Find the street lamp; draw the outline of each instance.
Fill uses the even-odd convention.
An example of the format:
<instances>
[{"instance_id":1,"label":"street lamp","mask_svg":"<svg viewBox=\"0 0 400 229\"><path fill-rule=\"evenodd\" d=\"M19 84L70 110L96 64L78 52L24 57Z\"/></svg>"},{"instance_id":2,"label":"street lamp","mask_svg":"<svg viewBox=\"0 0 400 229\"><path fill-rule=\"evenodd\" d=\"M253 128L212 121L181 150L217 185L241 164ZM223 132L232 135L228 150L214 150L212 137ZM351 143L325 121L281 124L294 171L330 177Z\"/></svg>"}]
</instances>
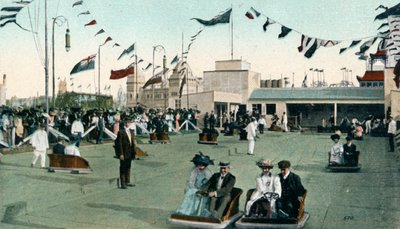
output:
<instances>
[{"instance_id":1,"label":"street lamp","mask_svg":"<svg viewBox=\"0 0 400 229\"><path fill-rule=\"evenodd\" d=\"M52 32L52 81L52 102L53 108L55 105L55 49L54 32L54 28L56 23L60 28L65 22L67 23L67 27L65 37L65 49L67 53L71 48L70 41L70 33L68 20L63 16L61 16L61 15L54 18L53 17Z\"/></svg>"},{"instance_id":2,"label":"street lamp","mask_svg":"<svg viewBox=\"0 0 400 229\"><path fill-rule=\"evenodd\" d=\"M165 48L161 45L155 45L157 46L153 46L153 54L152 73L152 77L154 77L155 71L154 60L155 56L155 52L158 48L162 49L164 53L163 64L163 79L165 75L165 63L166 65ZM152 84L152 98L153 108L155 108L154 90L154 84ZM163 89L163 85L161 82L161 86Z\"/></svg>"}]
</instances>

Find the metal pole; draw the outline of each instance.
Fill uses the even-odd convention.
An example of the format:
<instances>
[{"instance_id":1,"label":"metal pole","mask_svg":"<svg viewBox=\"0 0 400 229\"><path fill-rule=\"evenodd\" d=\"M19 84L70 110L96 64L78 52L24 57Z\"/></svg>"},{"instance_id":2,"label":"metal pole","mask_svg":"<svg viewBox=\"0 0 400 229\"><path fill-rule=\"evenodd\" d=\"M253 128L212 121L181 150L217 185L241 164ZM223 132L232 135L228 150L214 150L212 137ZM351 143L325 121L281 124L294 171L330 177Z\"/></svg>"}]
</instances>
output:
<instances>
[{"instance_id":1,"label":"metal pole","mask_svg":"<svg viewBox=\"0 0 400 229\"><path fill-rule=\"evenodd\" d=\"M55 95L55 56L54 33L55 22L57 18L56 16L54 19L53 17L52 30L52 106L54 107L55 103L54 105L55 99L54 101Z\"/></svg>"},{"instance_id":2,"label":"metal pole","mask_svg":"<svg viewBox=\"0 0 400 229\"><path fill-rule=\"evenodd\" d=\"M166 81L166 74L165 76L166 70L166 59L165 50L164 48L163 64L163 78L165 83ZM164 98L164 111L166 111L167 105L167 97L168 93L167 92L166 94L163 89ZM162 82L162 87L164 90L164 88L163 85L164 86Z\"/></svg>"},{"instance_id":3,"label":"metal pole","mask_svg":"<svg viewBox=\"0 0 400 229\"><path fill-rule=\"evenodd\" d=\"M101 91L100 86L100 59L101 61L100 56L101 45L99 45L98 52L98 93L100 96L100 89Z\"/></svg>"},{"instance_id":4,"label":"metal pole","mask_svg":"<svg viewBox=\"0 0 400 229\"><path fill-rule=\"evenodd\" d=\"M135 53L136 53L135 56L135 79L136 85L135 84L136 101L137 106L138 104L138 94L139 96L138 91L138 76L137 63L138 65L137 60L137 48L136 46Z\"/></svg>"},{"instance_id":5,"label":"metal pole","mask_svg":"<svg viewBox=\"0 0 400 229\"><path fill-rule=\"evenodd\" d=\"M154 45L153 49L152 62L152 77L154 77L155 71L154 65L154 61L155 51L156 47ZM152 84L152 105L154 109L155 106L154 91L154 84Z\"/></svg>"},{"instance_id":6,"label":"metal pole","mask_svg":"<svg viewBox=\"0 0 400 229\"><path fill-rule=\"evenodd\" d=\"M47 115L49 112L49 108L48 93L48 83L49 79L48 64L49 66L48 59L48 32L47 13L47 0L45 0L45 99L46 111ZM46 119L46 128L50 120ZM48 127L47 130L48 132Z\"/></svg>"},{"instance_id":7,"label":"metal pole","mask_svg":"<svg viewBox=\"0 0 400 229\"><path fill-rule=\"evenodd\" d=\"M188 69L189 71L188 66L186 66L186 78L187 92L187 109L189 109L189 94L188 79L188 75L189 77L188 71Z\"/></svg>"}]
</instances>

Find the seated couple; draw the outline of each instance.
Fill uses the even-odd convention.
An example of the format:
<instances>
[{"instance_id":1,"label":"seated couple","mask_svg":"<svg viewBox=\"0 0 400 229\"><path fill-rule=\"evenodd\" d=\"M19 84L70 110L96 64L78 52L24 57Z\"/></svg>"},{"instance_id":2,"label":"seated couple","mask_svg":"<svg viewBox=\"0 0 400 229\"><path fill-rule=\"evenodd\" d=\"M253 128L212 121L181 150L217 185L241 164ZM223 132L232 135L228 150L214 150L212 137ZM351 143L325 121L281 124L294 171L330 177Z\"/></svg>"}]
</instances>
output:
<instances>
[{"instance_id":1,"label":"seated couple","mask_svg":"<svg viewBox=\"0 0 400 229\"><path fill-rule=\"evenodd\" d=\"M76 145L78 139L73 135L70 138L70 144L66 146L64 144L64 139L60 137L57 138L57 144L54 145L52 151L53 149L53 154L66 155L72 155L81 157L79 149Z\"/></svg>"},{"instance_id":2,"label":"seated couple","mask_svg":"<svg viewBox=\"0 0 400 229\"><path fill-rule=\"evenodd\" d=\"M195 166L191 173L186 187L184 200L181 206L176 212L180 214L195 216L199 216L210 217L218 219L222 218L225 209L231 198L231 192L235 183L235 177L230 172L230 164L222 162L219 163L220 172L211 175L211 171L206 167L214 162L209 157L204 155L200 151L192 160Z\"/></svg>"},{"instance_id":3,"label":"seated couple","mask_svg":"<svg viewBox=\"0 0 400 229\"><path fill-rule=\"evenodd\" d=\"M273 167L272 161L263 159L257 162L257 166L261 169L261 174L256 179L256 188L247 202L245 212L247 217L281 218L297 218L299 212L298 210L301 202L306 191L302 185L300 177L289 170L290 166L290 162L285 160L279 162L278 166L282 172L277 176L273 175L271 171Z\"/></svg>"},{"instance_id":4,"label":"seated couple","mask_svg":"<svg viewBox=\"0 0 400 229\"><path fill-rule=\"evenodd\" d=\"M332 134L330 138L334 141L334 145L331 147L329 163L331 165L346 165L357 166L358 162L357 161L357 156L358 152L356 151L356 147L357 146L352 143L352 138L349 136L346 137L346 143L342 145L339 141L340 139L340 135L336 134Z\"/></svg>"}]
</instances>

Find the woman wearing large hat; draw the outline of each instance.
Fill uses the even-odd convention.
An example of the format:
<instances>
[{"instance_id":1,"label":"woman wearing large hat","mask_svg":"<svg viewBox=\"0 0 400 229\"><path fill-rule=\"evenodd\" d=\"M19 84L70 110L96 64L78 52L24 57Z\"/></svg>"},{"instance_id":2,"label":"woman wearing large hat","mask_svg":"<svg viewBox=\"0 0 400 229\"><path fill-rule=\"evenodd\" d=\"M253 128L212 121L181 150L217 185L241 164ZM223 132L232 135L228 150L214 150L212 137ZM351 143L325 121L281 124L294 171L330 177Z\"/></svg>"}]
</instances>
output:
<instances>
[{"instance_id":1,"label":"woman wearing large hat","mask_svg":"<svg viewBox=\"0 0 400 229\"><path fill-rule=\"evenodd\" d=\"M176 212L180 214L188 215L205 216L207 213L206 209L208 209L209 203L209 198L201 196L196 194L200 187L208 181L212 175L211 171L208 167L209 164L213 165L214 164L210 157L205 155L201 152L197 153L191 161L195 166L192 170L185 189L185 195L184 200L180 208Z\"/></svg>"},{"instance_id":2,"label":"woman wearing large hat","mask_svg":"<svg viewBox=\"0 0 400 229\"><path fill-rule=\"evenodd\" d=\"M280 197L281 195L281 184L278 176L273 175L271 172L273 165L272 160L262 159L255 164L261 169L261 173L256 179L256 189L253 193L250 199L246 205L246 216L260 216L264 217L271 218L273 213L275 213L275 198Z\"/></svg>"}]
</instances>

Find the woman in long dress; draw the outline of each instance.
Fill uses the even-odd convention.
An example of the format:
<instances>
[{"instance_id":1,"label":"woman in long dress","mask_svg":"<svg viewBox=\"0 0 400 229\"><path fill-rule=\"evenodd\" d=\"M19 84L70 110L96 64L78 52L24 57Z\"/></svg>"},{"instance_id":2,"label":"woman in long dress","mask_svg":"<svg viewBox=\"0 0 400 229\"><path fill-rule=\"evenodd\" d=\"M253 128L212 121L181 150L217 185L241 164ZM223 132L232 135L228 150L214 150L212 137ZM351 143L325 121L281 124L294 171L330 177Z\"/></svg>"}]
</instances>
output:
<instances>
[{"instance_id":1,"label":"woman in long dress","mask_svg":"<svg viewBox=\"0 0 400 229\"><path fill-rule=\"evenodd\" d=\"M334 135L331 135L331 139L334 141L334 145L331 148L330 155L330 159L329 163L332 165L340 165L344 163L343 152L344 152L343 145L339 142L340 138L340 135L336 134L332 134Z\"/></svg>"},{"instance_id":2,"label":"woman in long dress","mask_svg":"<svg viewBox=\"0 0 400 229\"><path fill-rule=\"evenodd\" d=\"M212 175L211 170L207 166L211 164L213 165L213 160L210 159L209 156L203 155L200 151L198 155L197 153L192 160L195 166L192 171L188 180L185 190L185 194L183 202L180 208L176 212L180 214L198 216L205 216L209 213L207 211L210 199L206 196L197 195L196 192L200 190L198 189L209 180Z\"/></svg>"}]
</instances>

